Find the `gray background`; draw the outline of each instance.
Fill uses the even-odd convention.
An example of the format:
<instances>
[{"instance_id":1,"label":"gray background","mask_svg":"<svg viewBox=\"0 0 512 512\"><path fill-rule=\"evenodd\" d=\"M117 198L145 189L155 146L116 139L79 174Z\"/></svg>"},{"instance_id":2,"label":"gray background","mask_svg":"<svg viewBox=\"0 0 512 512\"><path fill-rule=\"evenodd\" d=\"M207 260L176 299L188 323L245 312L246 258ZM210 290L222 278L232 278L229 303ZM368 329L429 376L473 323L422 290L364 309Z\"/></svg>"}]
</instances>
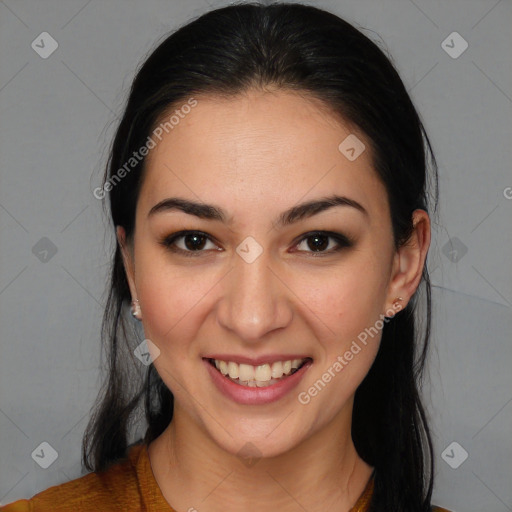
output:
<instances>
[{"instance_id":1,"label":"gray background","mask_svg":"<svg viewBox=\"0 0 512 512\"><path fill-rule=\"evenodd\" d=\"M99 384L99 331L112 238L93 190L98 184L113 132L136 67L164 34L219 3L196 1L0 0L0 227L1 231L0 286L1 359L0 366L0 503L6 504L81 475L80 442ZM433 279L434 321L430 381L424 390L434 434L437 474L434 502L458 512L503 512L512 510L512 345L511 341L512 257L512 116L512 4L509 0L383 1L334 0L310 3L329 9L366 30L389 50L424 120L439 161L441 197L428 263ZM58 49L44 60L30 45L44 31L58 41ZM52 454L43 442L49 443L59 455L46 470L34 454ZM441 42L453 53L462 50L461 41L448 36L456 30L469 45L456 59L444 50ZM461 465L463 450L469 455Z\"/></svg>"}]
</instances>

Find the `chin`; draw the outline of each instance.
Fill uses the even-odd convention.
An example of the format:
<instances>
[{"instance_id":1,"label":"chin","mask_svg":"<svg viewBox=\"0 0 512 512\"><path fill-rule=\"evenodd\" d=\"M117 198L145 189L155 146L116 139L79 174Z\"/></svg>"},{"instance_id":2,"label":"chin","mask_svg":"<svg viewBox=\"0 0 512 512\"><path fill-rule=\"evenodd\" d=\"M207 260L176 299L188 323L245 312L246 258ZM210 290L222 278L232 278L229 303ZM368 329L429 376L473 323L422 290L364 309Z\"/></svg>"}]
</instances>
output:
<instances>
[{"instance_id":1,"label":"chin","mask_svg":"<svg viewBox=\"0 0 512 512\"><path fill-rule=\"evenodd\" d=\"M253 459L277 457L286 453L301 444L304 440L298 432L295 436L290 425L285 426L283 420L278 421L273 420L269 426L269 421L261 421L258 429L258 422L251 422L251 425L241 425L234 422L230 424L233 426L228 433L220 427L213 432L209 432L213 442L221 449L241 459L241 462L249 466Z\"/></svg>"}]
</instances>

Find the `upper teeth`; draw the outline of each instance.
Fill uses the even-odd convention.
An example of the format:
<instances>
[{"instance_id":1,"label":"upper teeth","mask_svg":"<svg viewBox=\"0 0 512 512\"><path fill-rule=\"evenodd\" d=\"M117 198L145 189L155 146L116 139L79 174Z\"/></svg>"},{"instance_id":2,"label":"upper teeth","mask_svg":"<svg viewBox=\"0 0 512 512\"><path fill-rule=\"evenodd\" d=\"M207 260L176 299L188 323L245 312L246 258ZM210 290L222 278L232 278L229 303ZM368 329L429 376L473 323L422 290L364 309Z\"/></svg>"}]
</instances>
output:
<instances>
[{"instance_id":1,"label":"upper teeth","mask_svg":"<svg viewBox=\"0 0 512 512\"><path fill-rule=\"evenodd\" d=\"M270 381L272 379L278 379L285 375L290 374L292 370L300 367L306 359L298 359L283 361L278 361L271 364L267 363L256 366L245 364L239 364L235 362L218 360L214 359L215 365L223 375L229 375L230 378L234 379L238 378L242 381L250 381L254 380L260 382Z\"/></svg>"}]
</instances>

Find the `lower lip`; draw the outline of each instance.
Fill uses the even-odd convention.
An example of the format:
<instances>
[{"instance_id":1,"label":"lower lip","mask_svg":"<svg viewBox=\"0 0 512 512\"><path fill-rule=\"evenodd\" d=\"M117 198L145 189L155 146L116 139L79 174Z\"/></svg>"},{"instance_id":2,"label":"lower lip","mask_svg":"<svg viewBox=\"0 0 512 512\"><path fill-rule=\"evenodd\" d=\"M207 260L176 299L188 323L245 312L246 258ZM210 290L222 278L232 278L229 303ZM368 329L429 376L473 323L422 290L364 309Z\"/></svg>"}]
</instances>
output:
<instances>
[{"instance_id":1,"label":"lower lip","mask_svg":"<svg viewBox=\"0 0 512 512\"><path fill-rule=\"evenodd\" d=\"M238 384L221 374L207 359L203 359L209 373L214 383L221 393L238 403L246 405L260 405L274 402L282 398L294 389L302 379L308 369L312 364L312 360L308 360L301 368L291 375L270 386L262 387L249 387Z\"/></svg>"}]
</instances>

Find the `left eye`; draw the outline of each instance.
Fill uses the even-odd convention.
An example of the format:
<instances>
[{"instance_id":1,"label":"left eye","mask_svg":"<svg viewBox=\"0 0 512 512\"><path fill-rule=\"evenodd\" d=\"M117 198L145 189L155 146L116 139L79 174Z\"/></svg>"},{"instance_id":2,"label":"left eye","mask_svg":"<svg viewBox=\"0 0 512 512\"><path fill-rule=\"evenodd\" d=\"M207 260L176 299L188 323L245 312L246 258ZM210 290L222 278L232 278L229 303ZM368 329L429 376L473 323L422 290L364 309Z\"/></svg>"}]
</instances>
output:
<instances>
[{"instance_id":1,"label":"left eye","mask_svg":"<svg viewBox=\"0 0 512 512\"><path fill-rule=\"evenodd\" d=\"M312 233L309 233L302 237L299 244L295 247L299 247L303 244L312 251L305 250L304 252L321 253L319 254L331 253L339 251L345 247L349 247L352 245L348 238L341 234L328 232L316 232ZM331 244L330 240L335 243Z\"/></svg>"}]
</instances>

